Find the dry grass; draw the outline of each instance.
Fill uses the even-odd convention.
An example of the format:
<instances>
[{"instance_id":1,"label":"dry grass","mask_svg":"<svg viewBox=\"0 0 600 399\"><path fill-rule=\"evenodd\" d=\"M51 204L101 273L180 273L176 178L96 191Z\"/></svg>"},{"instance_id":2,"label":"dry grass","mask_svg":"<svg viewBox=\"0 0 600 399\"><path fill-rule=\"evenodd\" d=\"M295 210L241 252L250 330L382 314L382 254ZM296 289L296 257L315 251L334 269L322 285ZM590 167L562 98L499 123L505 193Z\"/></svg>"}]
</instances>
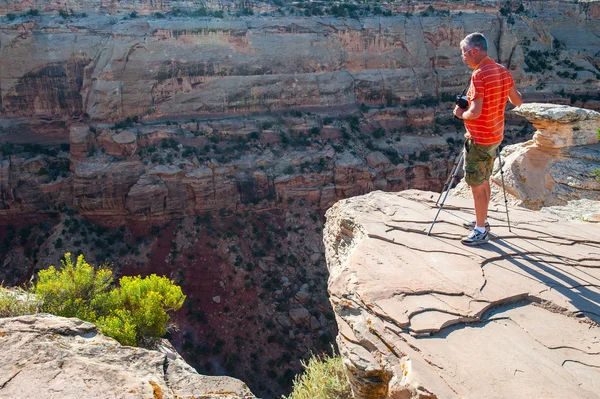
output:
<instances>
[{"instance_id":1,"label":"dry grass","mask_svg":"<svg viewBox=\"0 0 600 399\"><path fill-rule=\"evenodd\" d=\"M323 356L312 356L307 363L303 362L304 370L303 374L296 376L293 385L293 390L289 397L283 397L283 399L353 399L350 384L346 375L341 356L330 357L325 355Z\"/></svg>"},{"instance_id":2,"label":"dry grass","mask_svg":"<svg viewBox=\"0 0 600 399\"><path fill-rule=\"evenodd\" d=\"M21 289L7 289L0 286L0 317L13 317L38 313L40 309L40 304L35 295Z\"/></svg>"}]
</instances>

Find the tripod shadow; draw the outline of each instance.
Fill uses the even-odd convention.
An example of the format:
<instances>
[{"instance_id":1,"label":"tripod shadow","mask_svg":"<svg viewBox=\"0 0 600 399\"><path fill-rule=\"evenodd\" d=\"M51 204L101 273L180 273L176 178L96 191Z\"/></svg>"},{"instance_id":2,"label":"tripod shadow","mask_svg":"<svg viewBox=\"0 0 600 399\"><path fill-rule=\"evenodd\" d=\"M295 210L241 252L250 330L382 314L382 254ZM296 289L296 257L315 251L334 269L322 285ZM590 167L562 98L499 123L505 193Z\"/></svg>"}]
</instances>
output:
<instances>
[{"instance_id":1,"label":"tripod shadow","mask_svg":"<svg viewBox=\"0 0 600 399\"><path fill-rule=\"evenodd\" d=\"M589 279L574 274L564 268L580 266L576 264L569 264L569 261L542 248L540 252L546 252L548 257L556 258L557 264L553 264L537 255L529 255L527 250L518 247L500 239L493 240L494 245L489 245L489 250L501 256L507 256L502 260L516 266L516 271L493 262L494 267L499 267L522 276L538 281L567 298L574 307L594 321L600 323L600 292L590 289L590 287L600 287L600 278L579 270L579 274L585 274ZM490 266L484 265L484 268Z\"/></svg>"}]
</instances>

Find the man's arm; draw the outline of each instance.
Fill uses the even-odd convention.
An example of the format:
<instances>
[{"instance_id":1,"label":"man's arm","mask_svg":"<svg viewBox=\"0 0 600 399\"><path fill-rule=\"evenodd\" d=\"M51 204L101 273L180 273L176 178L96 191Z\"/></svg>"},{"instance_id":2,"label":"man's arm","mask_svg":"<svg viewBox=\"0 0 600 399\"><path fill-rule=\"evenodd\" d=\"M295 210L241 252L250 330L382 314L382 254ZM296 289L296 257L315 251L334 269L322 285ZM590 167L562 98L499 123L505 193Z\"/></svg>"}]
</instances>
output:
<instances>
[{"instance_id":1,"label":"man's arm","mask_svg":"<svg viewBox=\"0 0 600 399\"><path fill-rule=\"evenodd\" d=\"M454 110L454 114L459 118L466 120L473 120L479 118L482 112L483 98L475 98L469 105L469 106L466 110L456 106Z\"/></svg>"},{"instance_id":2,"label":"man's arm","mask_svg":"<svg viewBox=\"0 0 600 399\"><path fill-rule=\"evenodd\" d=\"M516 86L512 86L509 92L509 100L513 105L518 106L522 105L523 102L521 93L516 89Z\"/></svg>"}]
</instances>

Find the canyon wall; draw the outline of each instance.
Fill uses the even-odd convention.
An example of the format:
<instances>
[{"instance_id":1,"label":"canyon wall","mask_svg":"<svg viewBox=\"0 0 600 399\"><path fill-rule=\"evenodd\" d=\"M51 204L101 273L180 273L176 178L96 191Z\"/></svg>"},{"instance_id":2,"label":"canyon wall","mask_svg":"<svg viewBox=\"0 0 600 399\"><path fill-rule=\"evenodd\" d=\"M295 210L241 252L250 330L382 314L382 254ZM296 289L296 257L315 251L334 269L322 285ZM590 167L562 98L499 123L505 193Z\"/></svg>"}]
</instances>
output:
<instances>
[{"instance_id":1,"label":"canyon wall","mask_svg":"<svg viewBox=\"0 0 600 399\"><path fill-rule=\"evenodd\" d=\"M0 76L1 110L4 117L64 120L73 117L84 117L94 121L117 121L136 116L144 120L219 114L239 114L261 111L307 107L325 108L358 104L398 104L421 97L460 93L468 81L468 71L460 59L459 42L467 33L479 30L486 34L490 42L490 55L509 67L525 94L556 96L563 94L597 93L600 72L598 28L596 9L587 3L553 2L530 2L527 13L511 15L512 21L498 14L457 11L387 17L366 17L361 19L280 17L217 19L181 17L157 18L151 17L135 18L98 15L74 18L21 16L3 23L0 35L1 72Z\"/></svg>"},{"instance_id":2,"label":"canyon wall","mask_svg":"<svg viewBox=\"0 0 600 399\"><path fill-rule=\"evenodd\" d=\"M470 9L467 2L422 3L432 7L421 11L416 3L407 2L404 14L388 17L341 18L255 17L233 18L195 18L183 15L137 17L106 15L92 7L89 15L64 16L19 14L5 20L0 30L0 144L69 144L56 160L36 153L21 157L4 146L0 178L4 213L33 212L67 204L88 215L173 217L224 208L233 209L245 203L299 196L325 209L338 199L378 189L393 191L408 188L440 189L452 151L445 141L459 139L460 125L451 120L452 98L468 83L469 71L460 59L459 41L469 32L484 31L490 42L489 54L508 66L525 98L579 103L589 108L599 107L600 43L596 2L528 2L523 9L492 11L500 3L489 1ZM179 153L163 159L149 155L165 140L176 140ZM170 7L167 2L124 2L155 7ZM296 152L277 155L298 137ZM50 13L58 6L42 2L33 5ZM352 127L342 119L349 115L359 119ZM300 165L321 162L311 173ZM309 135L319 142L314 144L301 138ZM222 150L236 156L215 157ZM249 144L235 148L235 140ZM435 148L437 159L428 155Z\"/></svg>"}]
</instances>

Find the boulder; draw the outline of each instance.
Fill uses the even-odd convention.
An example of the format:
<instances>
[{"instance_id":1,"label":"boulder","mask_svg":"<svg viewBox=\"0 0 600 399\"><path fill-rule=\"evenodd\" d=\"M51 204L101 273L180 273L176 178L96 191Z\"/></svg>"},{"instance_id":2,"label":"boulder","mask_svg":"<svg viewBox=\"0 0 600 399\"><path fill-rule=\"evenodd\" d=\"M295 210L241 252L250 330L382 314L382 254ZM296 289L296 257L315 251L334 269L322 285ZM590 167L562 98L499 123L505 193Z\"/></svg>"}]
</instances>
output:
<instances>
[{"instance_id":1,"label":"boulder","mask_svg":"<svg viewBox=\"0 0 600 399\"><path fill-rule=\"evenodd\" d=\"M367 164L372 168L382 168L387 166L391 164L390 160L382 153L378 151L377 151L370 153L367 157Z\"/></svg>"},{"instance_id":2,"label":"boulder","mask_svg":"<svg viewBox=\"0 0 600 399\"><path fill-rule=\"evenodd\" d=\"M302 308L298 308L290 310L289 313L290 317L294 323L294 324L298 324L306 322L309 320L310 315L309 311L305 308L301 307Z\"/></svg>"},{"instance_id":3,"label":"boulder","mask_svg":"<svg viewBox=\"0 0 600 399\"><path fill-rule=\"evenodd\" d=\"M295 294L295 298L298 303L303 304L307 303L311 297L311 294L308 292L304 290L300 290Z\"/></svg>"},{"instance_id":4,"label":"boulder","mask_svg":"<svg viewBox=\"0 0 600 399\"><path fill-rule=\"evenodd\" d=\"M61 398L97 399L118 397L132 399L162 398L167 399L189 399L202 397L218 399L249 399L255 397L241 381L228 377L214 377L200 375L184 361L167 341L159 342L154 350L125 346L99 333L94 325L75 318L65 318L43 314L10 318L0 318L0 349L3 355L0 365L0 399L34 397L42 399Z\"/></svg>"}]
</instances>

